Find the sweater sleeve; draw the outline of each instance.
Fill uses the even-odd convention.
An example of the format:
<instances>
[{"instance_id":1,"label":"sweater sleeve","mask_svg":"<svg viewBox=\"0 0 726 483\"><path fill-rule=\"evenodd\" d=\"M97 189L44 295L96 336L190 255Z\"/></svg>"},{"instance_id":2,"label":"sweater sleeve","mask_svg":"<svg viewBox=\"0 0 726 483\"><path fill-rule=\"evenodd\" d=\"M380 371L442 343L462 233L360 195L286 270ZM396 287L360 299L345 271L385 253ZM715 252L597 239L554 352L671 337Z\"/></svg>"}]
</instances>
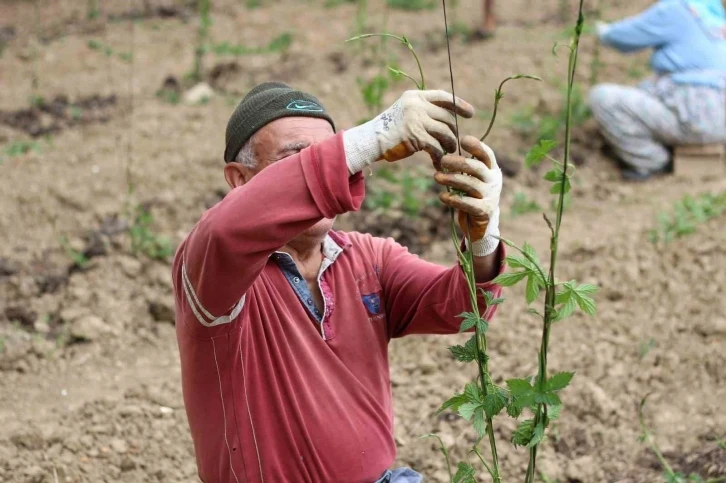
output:
<instances>
[{"instance_id":1,"label":"sweater sleeve","mask_svg":"<svg viewBox=\"0 0 726 483\"><path fill-rule=\"evenodd\" d=\"M461 313L471 311L469 293L464 274L459 265L448 268L422 260L394 241L390 239L380 240L381 273L380 277L388 322L389 338L400 337L411 334L452 334L458 332L462 319L458 317ZM479 293L479 310L485 319L491 320L496 310L496 306L488 307ZM476 286L491 293L497 298L501 293L501 286L486 282ZM498 247L500 259L504 261L504 252L503 243Z\"/></svg>"},{"instance_id":2,"label":"sweater sleeve","mask_svg":"<svg viewBox=\"0 0 726 483\"><path fill-rule=\"evenodd\" d=\"M600 41L604 44L623 52L631 52L646 48L656 48L673 41L679 34L679 26L687 13L681 3L677 1L660 1L640 14L606 26L604 30L600 35Z\"/></svg>"},{"instance_id":3,"label":"sweater sleeve","mask_svg":"<svg viewBox=\"0 0 726 483\"><path fill-rule=\"evenodd\" d=\"M212 326L227 322L236 317L243 305L245 293L260 274L272 253L322 219L358 209L364 197L364 182L361 174L349 176L341 133L267 167L245 184L230 191L222 201L206 212L177 251L174 263L175 288L184 295L196 318L203 326Z\"/></svg>"}]
</instances>

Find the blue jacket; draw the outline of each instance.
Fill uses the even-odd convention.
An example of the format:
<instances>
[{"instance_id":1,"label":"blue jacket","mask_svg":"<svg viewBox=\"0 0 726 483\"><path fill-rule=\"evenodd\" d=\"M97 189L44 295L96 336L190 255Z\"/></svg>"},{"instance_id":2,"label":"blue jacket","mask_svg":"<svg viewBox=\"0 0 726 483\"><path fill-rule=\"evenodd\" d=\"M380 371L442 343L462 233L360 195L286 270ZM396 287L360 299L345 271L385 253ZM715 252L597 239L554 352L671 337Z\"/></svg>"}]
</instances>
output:
<instances>
[{"instance_id":1,"label":"blue jacket","mask_svg":"<svg viewBox=\"0 0 726 483\"><path fill-rule=\"evenodd\" d=\"M600 39L603 44L624 52L631 52L646 48L654 48L650 62L651 68L659 75L670 75L674 82L682 84L701 85L721 88L726 87L726 37L723 32L707 28L705 24L691 12L685 0L662 0L640 14L606 26L600 33Z\"/></svg>"}]
</instances>

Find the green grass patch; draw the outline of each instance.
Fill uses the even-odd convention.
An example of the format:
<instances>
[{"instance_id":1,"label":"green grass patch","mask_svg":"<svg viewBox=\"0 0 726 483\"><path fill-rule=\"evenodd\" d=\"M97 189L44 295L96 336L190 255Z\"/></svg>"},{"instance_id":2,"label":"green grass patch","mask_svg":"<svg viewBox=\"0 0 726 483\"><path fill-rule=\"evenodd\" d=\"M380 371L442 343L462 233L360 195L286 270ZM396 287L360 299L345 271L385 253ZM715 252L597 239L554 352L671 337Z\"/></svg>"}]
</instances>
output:
<instances>
[{"instance_id":1,"label":"green grass patch","mask_svg":"<svg viewBox=\"0 0 726 483\"><path fill-rule=\"evenodd\" d=\"M717 194L705 193L694 197L687 195L676 202L671 212L660 212L657 216L657 226L649 231L649 240L654 244L661 242L666 244L678 238L694 233L698 226L714 218L721 216L726 210L726 192Z\"/></svg>"},{"instance_id":2,"label":"green grass patch","mask_svg":"<svg viewBox=\"0 0 726 483\"><path fill-rule=\"evenodd\" d=\"M259 47L248 46L243 44L232 44L228 42L217 43L207 47L207 50L217 55L224 56L224 55L237 56L286 52L292 44L293 36L290 32L286 32L271 40L267 45Z\"/></svg>"}]
</instances>

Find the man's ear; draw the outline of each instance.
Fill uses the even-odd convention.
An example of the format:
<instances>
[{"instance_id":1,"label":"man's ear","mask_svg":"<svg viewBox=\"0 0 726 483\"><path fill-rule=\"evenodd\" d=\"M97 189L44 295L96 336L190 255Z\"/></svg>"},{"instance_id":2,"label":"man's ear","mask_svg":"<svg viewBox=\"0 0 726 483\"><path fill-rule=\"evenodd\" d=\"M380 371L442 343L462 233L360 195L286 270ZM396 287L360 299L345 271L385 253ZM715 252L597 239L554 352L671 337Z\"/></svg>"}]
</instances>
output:
<instances>
[{"instance_id":1,"label":"man's ear","mask_svg":"<svg viewBox=\"0 0 726 483\"><path fill-rule=\"evenodd\" d=\"M231 162L226 164L224 168L224 173L225 179L231 189L244 185L248 179L247 175L249 174L247 168L241 164L236 162Z\"/></svg>"}]
</instances>

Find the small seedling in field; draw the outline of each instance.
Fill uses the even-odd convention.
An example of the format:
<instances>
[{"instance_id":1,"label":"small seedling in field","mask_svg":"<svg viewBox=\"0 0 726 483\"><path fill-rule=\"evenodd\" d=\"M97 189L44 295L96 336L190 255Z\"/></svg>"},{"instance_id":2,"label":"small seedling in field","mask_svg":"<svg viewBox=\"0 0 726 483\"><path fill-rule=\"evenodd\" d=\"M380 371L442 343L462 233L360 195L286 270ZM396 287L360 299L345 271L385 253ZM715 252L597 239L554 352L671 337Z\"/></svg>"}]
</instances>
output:
<instances>
[{"instance_id":1,"label":"small seedling in field","mask_svg":"<svg viewBox=\"0 0 726 483\"><path fill-rule=\"evenodd\" d=\"M692 473L687 476L674 470L665 457L656 442L652 431L645 421L644 410L647 400L650 395L646 395L641 401L638 410L638 417L641 430L641 434L638 439L644 443L652 450L662 467L664 471L662 478L665 483L715 483L726 482L726 476L706 479L696 473Z\"/></svg>"},{"instance_id":2,"label":"small seedling in field","mask_svg":"<svg viewBox=\"0 0 726 483\"><path fill-rule=\"evenodd\" d=\"M152 259L159 260L165 260L172 255L173 252L170 240L155 233L153 229L154 221L153 216L147 208L141 205L137 205L130 213L131 223L128 230L131 240L131 250L134 255L142 254Z\"/></svg>"},{"instance_id":3,"label":"small seedling in field","mask_svg":"<svg viewBox=\"0 0 726 483\"><path fill-rule=\"evenodd\" d=\"M556 479L553 479L548 476L543 472L539 471L539 481L542 483L560 483L560 480Z\"/></svg>"},{"instance_id":4,"label":"small seedling in field","mask_svg":"<svg viewBox=\"0 0 726 483\"><path fill-rule=\"evenodd\" d=\"M87 46L91 49L99 52L103 54L107 57L111 57L114 55L114 51L112 47L100 41L93 39L87 41ZM132 58L132 54L129 52L121 52L116 55L119 59L125 62L131 62Z\"/></svg>"},{"instance_id":5,"label":"small seedling in field","mask_svg":"<svg viewBox=\"0 0 726 483\"><path fill-rule=\"evenodd\" d=\"M95 39L90 39L92 40L88 40L87 45L90 49L101 52L107 57L111 57L113 54L113 49L109 46Z\"/></svg>"},{"instance_id":6,"label":"small seedling in field","mask_svg":"<svg viewBox=\"0 0 726 483\"><path fill-rule=\"evenodd\" d=\"M167 104L176 105L181 101L181 96L179 92L175 90L162 88L156 91L156 97Z\"/></svg>"},{"instance_id":7,"label":"small seedling in field","mask_svg":"<svg viewBox=\"0 0 726 483\"><path fill-rule=\"evenodd\" d=\"M350 3L357 3L360 1L366 1L364 0L325 0L324 7L329 8L336 7L343 4Z\"/></svg>"},{"instance_id":8,"label":"small seedling in field","mask_svg":"<svg viewBox=\"0 0 726 483\"><path fill-rule=\"evenodd\" d=\"M16 140L7 145L4 150L3 154L0 158L0 165L7 159L24 155L32 151L37 152L41 152L41 144L35 141Z\"/></svg>"},{"instance_id":9,"label":"small seedling in field","mask_svg":"<svg viewBox=\"0 0 726 483\"><path fill-rule=\"evenodd\" d=\"M203 58L206 51L207 40L209 35L209 30L212 24L210 12L211 8L211 0L197 0L197 6L199 17L199 22L197 32L197 44L194 53L194 62L192 70L187 76L195 82L200 82L203 77Z\"/></svg>"},{"instance_id":10,"label":"small seedling in field","mask_svg":"<svg viewBox=\"0 0 726 483\"><path fill-rule=\"evenodd\" d=\"M65 253L68 257L72 261L74 266L78 267L79 269L83 269L88 266L89 260L82 252L74 248L70 243L68 239L64 234L59 237L59 241Z\"/></svg>"},{"instance_id":11,"label":"small seedling in field","mask_svg":"<svg viewBox=\"0 0 726 483\"><path fill-rule=\"evenodd\" d=\"M632 64L628 67L627 74L629 78L637 80L643 78L646 73L645 70L642 69L639 64Z\"/></svg>"},{"instance_id":12,"label":"small seedling in field","mask_svg":"<svg viewBox=\"0 0 726 483\"><path fill-rule=\"evenodd\" d=\"M391 73L397 76L405 77L411 80L419 90L425 90L426 88L424 73L419 58L414 49L410 41L404 36L399 36L388 33L371 33L359 35L348 39L344 42L351 42L375 37L390 38L397 40L409 49L416 62L419 71L420 81L400 69L390 66L388 68Z\"/></svg>"},{"instance_id":13,"label":"small seedling in field","mask_svg":"<svg viewBox=\"0 0 726 483\"><path fill-rule=\"evenodd\" d=\"M541 212L542 208L536 201L528 199L525 193L520 192L515 193L511 208L511 217L513 218L522 215L534 212Z\"/></svg>"},{"instance_id":14,"label":"small seedling in field","mask_svg":"<svg viewBox=\"0 0 726 483\"><path fill-rule=\"evenodd\" d=\"M726 192L718 194L705 193L694 197L688 195L676 202L672 213L660 212L657 217L658 226L649 232L650 241L655 244L661 242L666 244L675 239L694 233L699 225L704 223L711 219L721 216L726 210Z\"/></svg>"},{"instance_id":15,"label":"small seedling in field","mask_svg":"<svg viewBox=\"0 0 726 483\"><path fill-rule=\"evenodd\" d=\"M651 338L646 341L641 341L639 345L639 358L642 362L645 358L651 350L657 346L655 339Z\"/></svg>"},{"instance_id":16,"label":"small seedling in field","mask_svg":"<svg viewBox=\"0 0 726 483\"><path fill-rule=\"evenodd\" d=\"M530 106L515 112L508 121L509 125L523 137L534 142L554 139L562 135L568 110L565 103L562 107L555 112L537 113L534 107ZM579 126L585 123L591 116L591 112L586 102L582 89L574 85L570 98L570 110L571 122L573 126ZM567 99L567 89L563 93L563 98Z\"/></svg>"},{"instance_id":17,"label":"small seedling in field","mask_svg":"<svg viewBox=\"0 0 726 483\"><path fill-rule=\"evenodd\" d=\"M436 4L434 0L387 0L387 5L392 8L404 10L414 11L434 8Z\"/></svg>"},{"instance_id":18,"label":"small seedling in field","mask_svg":"<svg viewBox=\"0 0 726 483\"><path fill-rule=\"evenodd\" d=\"M98 0L88 0L87 19L92 20L98 18L100 14L99 9Z\"/></svg>"},{"instance_id":19,"label":"small seedling in field","mask_svg":"<svg viewBox=\"0 0 726 483\"><path fill-rule=\"evenodd\" d=\"M371 184L365 202L368 209L381 209L385 211L392 209L399 209L409 216L413 217L418 216L425 203L421 201L425 194L430 191L433 186L434 182L426 173L419 169L410 169L398 170L393 167L384 166L375 170L375 178L382 180L389 185L384 189L379 188L376 184ZM392 192L394 187L398 188L399 194L393 196Z\"/></svg>"},{"instance_id":20,"label":"small seedling in field","mask_svg":"<svg viewBox=\"0 0 726 483\"><path fill-rule=\"evenodd\" d=\"M379 74L367 81L361 78L356 79L365 105L369 114L369 119L374 116L382 109L383 98L389 87L389 81L387 77ZM366 122L368 119L363 119L361 123Z\"/></svg>"},{"instance_id":21,"label":"small seedling in field","mask_svg":"<svg viewBox=\"0 0 726 483\"><path fill-rule=\"evenodd\" d=\"M600 54L601 48L601 44L597 35L596 32L595 26L601 17L600 0L595 0L595 5L593 9L593 14L591 20L588 24L588 33L592 32L595 33L594 38L594 44L592 57L590 65L590 78L589 82L590 86L594 86L598 81L600 71L603 65Z\"/></svg>"},{"instance_id":22,"label":"small seedling in field","mask_svg":"<svg viewBox=\"0 0 726 483\"><path fill-rule=\"evenodd\" d=\"M75 105L71 105L69 106L71 118L74 120L80 120L83 114L83 111L81 107Z\"/></svg>"},{"instance_id":23,"label":"small seedling in field","mask_svg":"<svg viewBox=\"0 0 726 483\"><path fill-rule=\"evenodd\" d=\"M273 53L278 52L285 53L289 48L293 39L292 34L286 32L272 39L266 46L258 47L251 47L240 44L231 44L227 42L217 43L206 49L217 55L225 55L238 56Z\"/></svg>"}]
</instances>

